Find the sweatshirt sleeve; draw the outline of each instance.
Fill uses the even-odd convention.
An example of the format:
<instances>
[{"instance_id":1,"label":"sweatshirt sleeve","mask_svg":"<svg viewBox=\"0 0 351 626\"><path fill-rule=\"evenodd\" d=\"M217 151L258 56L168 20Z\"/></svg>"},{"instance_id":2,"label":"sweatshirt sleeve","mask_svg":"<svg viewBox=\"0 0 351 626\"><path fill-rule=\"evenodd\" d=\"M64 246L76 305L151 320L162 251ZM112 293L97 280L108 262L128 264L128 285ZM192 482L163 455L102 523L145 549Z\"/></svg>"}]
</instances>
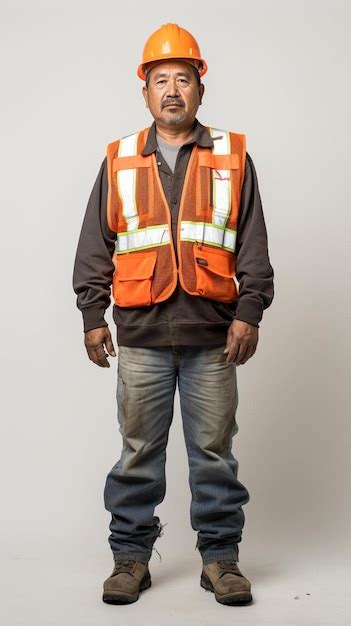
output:
<instances>
[{"instance_id":1,"label":"sweatshirt sleeve","mask_svg":"<svg viewBox=\"0 0 351 626\"><path fill-rule=\"evenodd\" d=\"M239 295L235 318L249 323L258 327L263 315L263 311L271 305L274 295L274 271L270 262L268 247L267 234L257 177L254 165L250 155L246 152L246 162L245 173L238 219L236 252L237 256L237 269L236 277L239 283Z\"/></svg>"},{"instance_id":2,"label":"sweatshirt sleeve","mask_svg":"<svg viewBox=\"0 0 351 626\"><path fill-rule=\"evenodd\" d=\"M111 303L111 287L114 271L113 256L117 234L110 230L107 221L107 185L106 156L102 163L97 177L89 198L79 237L76 253L73 272L73 289L77 296L76 303L83 316L84 332L108 325L104 318L105 311Z\"/></svg>"}]
</instances>

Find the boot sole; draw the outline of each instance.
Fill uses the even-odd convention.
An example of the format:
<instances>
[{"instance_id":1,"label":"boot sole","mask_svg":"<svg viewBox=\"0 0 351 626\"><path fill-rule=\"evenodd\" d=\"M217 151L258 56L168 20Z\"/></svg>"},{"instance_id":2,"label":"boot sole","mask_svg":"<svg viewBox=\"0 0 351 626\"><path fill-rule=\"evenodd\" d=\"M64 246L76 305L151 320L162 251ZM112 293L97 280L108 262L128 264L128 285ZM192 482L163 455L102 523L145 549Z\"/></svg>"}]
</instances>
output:
<instances>
[{"instance_id":1,"label":"boot sole","mask_svg":"<svg viewBox=\"0 0 351 626\"><path fill-rule=\"evenodd\" d=\"M103 597L102 598L105 603L112 604L127 604L132 603L138 600L140 592L150 587L152 583L151 576L148 571L144 576L139 585L139 590L135 594L131 594L126 592L121 591L111 592L111 591L103 593Z\"/></svg>"},{"instance_id":2,"label":"boot sole","mask_svg":"<svg viewBox=\"0 0 351 626\"><path fill-rule=\"evenodd\" d=\"M250 591L242 591L232 592L225 594L217 594L210 580L206 574L202 573L201 576L200 585L205 589L214 593L216 598L217 602L228 605L244 605L250 603L252 600L252 595Z\"/></svg>"}]
</instances>

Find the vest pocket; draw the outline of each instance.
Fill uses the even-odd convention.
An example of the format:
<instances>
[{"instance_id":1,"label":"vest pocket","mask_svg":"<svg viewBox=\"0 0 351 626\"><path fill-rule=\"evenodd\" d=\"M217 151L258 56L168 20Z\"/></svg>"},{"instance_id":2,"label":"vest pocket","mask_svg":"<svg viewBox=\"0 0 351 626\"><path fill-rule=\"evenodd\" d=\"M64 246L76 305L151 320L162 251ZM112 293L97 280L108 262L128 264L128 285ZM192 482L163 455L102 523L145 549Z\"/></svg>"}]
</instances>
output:
<instances>
[{"instance_id":1,"label":"vest pocket","mask_svg":"<svg viewBox=\"0 0 351 626\"><path fill-rule=\"evenodd\" d=\"M211 247L204 244L193 244L193 252L195 265L196 281L196 290L202 297L209 298L225 302L231 302L237 298L237 290L234 278L236 271L236 255L229 251L223 249Z\"/></svg>"},{"instance_id":2,"label":"vest pocket","mask_svg":"<svg viewBox=\"0 0 351 626\"><path fill-rule=\"evenodd\" d=\"M117 255L116 269L113 278L113 285L112 290L114 299L117 305L124 307L141 306L149 306L152 302L152 279L157 257L157 249L145 252L134 252Z\"/></svg>"}]
</instances>

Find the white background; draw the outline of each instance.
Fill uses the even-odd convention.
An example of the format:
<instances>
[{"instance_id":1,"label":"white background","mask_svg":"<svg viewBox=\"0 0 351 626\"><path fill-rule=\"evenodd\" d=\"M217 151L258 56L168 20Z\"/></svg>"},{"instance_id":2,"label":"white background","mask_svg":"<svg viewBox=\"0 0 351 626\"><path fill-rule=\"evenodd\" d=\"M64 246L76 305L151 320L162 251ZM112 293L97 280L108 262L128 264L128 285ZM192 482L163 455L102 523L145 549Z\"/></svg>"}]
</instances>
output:
<instances>
[{"instance_id":1,"label":"white background","mask_svg":"<svg viewBox=\"0 0 351 626\"><path fill-rule=\"evenodd\" d=\"M179 624L186 612L186 623L227 624L229 618L244 624L348 624L350 619L347 582L350 570L350 205L350 69L349 4L345 2L236 1L203 3L132 2L1 2L1 34L2 237L1 375L2 385L1 519L2 613L5 626L115 624L119 616L132 624ZM119 457L121 446L115 400L117 360L110 357L111 368L99 368L88 359L83 342L83 327L71 283L74 257L84 212L108 142L152 123L141 93L143 83L135 74L146 38L165 22L176 22L193 33L208 64L204 98L196 116L203 123L247 134L247 147L257 171L268 234L270 258L275 271L275 299L261 321L257 353L238 370L239 402L233 452L239 461L239 477L250 493L238 564L252 583L255 603L247 607L224 607L199 585L201 563L189 517L188 469L177 395L167 454L167 495L155 511L167 526L158 541L150 563L153 585L133 606L111 607L101 602L102 582L112 571L112 557L107 541L110 516L102 504L106 474ZM111 306L106 315L117 349Z\"/></svg>"}]
</instances>

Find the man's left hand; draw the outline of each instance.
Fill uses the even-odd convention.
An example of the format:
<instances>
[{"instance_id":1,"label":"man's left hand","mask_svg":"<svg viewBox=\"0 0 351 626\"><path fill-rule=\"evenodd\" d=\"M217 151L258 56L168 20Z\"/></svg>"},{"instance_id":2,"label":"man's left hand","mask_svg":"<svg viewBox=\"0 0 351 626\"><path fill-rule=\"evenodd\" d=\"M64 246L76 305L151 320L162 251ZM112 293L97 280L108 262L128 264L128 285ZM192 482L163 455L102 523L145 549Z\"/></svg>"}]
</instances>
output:
<instances>
[{"instance_id":1,"label":"man's left hand","mask_svg":"<svg viewBox=\"0 0 351 626\"><path fill-rule=\"evenodd\" d=\"M234 319L229 327L227 337L226 347L224 351L228 353L226 361L227 364L233 362L237 365L245 364L253 355L256 351L258 340L258 327L243 321Z\"/></svg>"}]
</instances>

